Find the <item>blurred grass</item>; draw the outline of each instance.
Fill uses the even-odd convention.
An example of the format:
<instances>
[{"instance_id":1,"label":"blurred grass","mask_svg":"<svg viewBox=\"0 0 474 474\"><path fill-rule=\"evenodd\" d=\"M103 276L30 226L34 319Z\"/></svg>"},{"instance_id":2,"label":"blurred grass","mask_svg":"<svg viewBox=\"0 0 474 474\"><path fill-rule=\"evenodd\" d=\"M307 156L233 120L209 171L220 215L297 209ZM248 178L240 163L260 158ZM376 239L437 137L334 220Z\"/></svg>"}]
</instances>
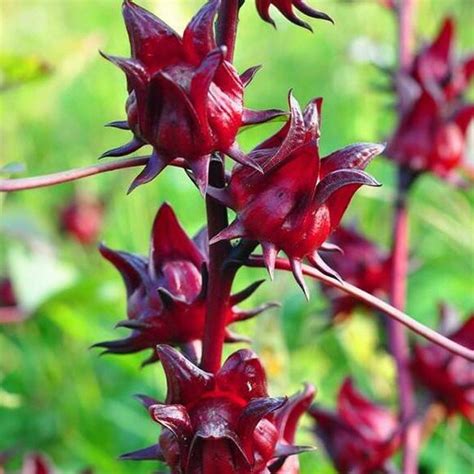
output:
<instances>
[{"instance_id":1,"label":"blurred grass","mask_svg":"<svg viewBox=\"0 0 474 474\"><path fill-rule=\"evenodd\" d=\"M124 291L115 271L98 257L96 250L81 248L57 234L57 210L79 189L105 198L108 208L102 238L112 247L146 253L151 222L160 202L170 201L189 233L197 232L203 222L204 209L198 193L179 170L170 170L126 198L125 191L136 170L119 172L53 188L0 196L0 272L10 270L23 300L36 309L25 325L0 328L0 450L17 445L21 450L38 449L47 452L66 474L90 465L99 473L148 473L152 465L119 463L116 458L121 453L151 444L160 432L131 396L143 392L160 399L165 391L160 366L138 369L144 355L102 358L87 349L92 343L119 335L111 328L125 313ZM114 54L127 54L128 48L118 0L77 1L27 0L2 0L0 37L2 82L17 82L0 95L0 167L11 162L25 163L28 176L91 164L102 151L125 142L127 133L103 128L103 123L124 117L125 88L122 74L97 55L98 48ZM384 65L393 64L395 27L389 13L372 1L313 1L317 7L331 14L337 25L313 21L314 35L290 25L274 12L278 32L258 19L251 0L243 8L236 63L240 71L257 63L265 66L248 89L247 104L255 108L285 107L289 87L303 104L315 95L325 97L321 148L324 154L354 141L384 140L393 122L390 97L375 90L384 81L373 65L353 59L376 55ZM274 284L265 284L251 304L281 296L283 307L239 328L256 339L254 347L265 361L273 394L292 393L306 380L318 385L318 401L332 406L340 380L350 373L367 393L393 406L395 399L392 363L380 346L380 335L375 319L359 315L347 324L330 332L320 332L325 320L325 304L315 287L311 304L307 304L289 277L280 275ZM473 192L458 192L428 176L416 185L411 212L412 251L421 264L410 278L408 311L426 324L436 326L436 303L442 298L466 313L474 307L474 253ZM364 230L384 246L389 245L393 167L380 158L370 170L385 186L360 192L346 218L356 219ZM473 460L468 427L457 421L439 429L422 453L423 473L468 473ZM444 14L451 12L459 19L461 48L473 47L472 4L469 0L420 0L420 32L432 36ZM142 2L180 32L201 1L146 1ZM322 450L302 456L303 473L333 472ZM274 129L274 124L244 132L239 139L246 150ZM236 283L240 286L265 274L257 270L244 270ZM309 432L302 430L302 441L311 443ZM47 63L49 74L41 75L41 65Z\"/></svg>"}]
</instances>

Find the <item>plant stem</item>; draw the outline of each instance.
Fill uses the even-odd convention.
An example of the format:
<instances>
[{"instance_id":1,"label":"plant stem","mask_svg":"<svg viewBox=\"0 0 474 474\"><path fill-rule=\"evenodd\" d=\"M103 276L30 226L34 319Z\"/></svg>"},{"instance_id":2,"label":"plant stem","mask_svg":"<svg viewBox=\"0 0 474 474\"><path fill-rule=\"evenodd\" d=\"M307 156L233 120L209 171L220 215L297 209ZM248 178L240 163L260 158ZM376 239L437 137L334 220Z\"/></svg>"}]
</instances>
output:
<instances>
[{"instance_id":1,"label":"plant stem","mask_svg":"<svg viewBox=\"0 0 474 474\"><path fill-rule=\"evenodd\" d=\"M214 373L220 369L227 321L227 304L230 294L234 277L238 267L225 265L232 248L230 242L222 241L209 247L209 277L207 297L207 307L203 340L202 369ZM217 45L227 47L227 60L231 61L234 54L240 0L222 0L216 26ZM209 240L228 225L227 208L208 195L206 199L207 221ZM221 160L212 160L209 172L209 185L220 188L225 187L225 162L223 156Z\"/></svg>"},{"instance_id":2,"label":"plant stem","mask_svg":"<svg viewBox=\"0 0 474 474\"><path fill-rule=\"evenodd\" d=\"M241 0L222 0L218 18L217 20L216 29L217 42L219 46L227 46L227 60L232 62L234 54L238 22L238 14L241 2Z\"/></svg>"},{"instance_id":3,"label":"plant stem","mask_svg":"<svg viewBox=\"0 0 474 474\"><path fill-rule=\"evenodd\" d=\"M314 268L307 265L302 265L302 269L304 274L340 290L374 308L392 318L424 338L454 354L474 362L474 351L457 343L422 324L403 312L374 296L347 282L342 283L335 279L322 273ZM244 262L245 266L261 268L265 268L264 260L262 256L251 256L248 260ZM291 266L287 259L281 258L277 258L275 268L280 270L291 271Z\"/></svg>"},{"instance_id":4,"label":"plant stem","mask_svg":"<svg viewBox=\"0 0 474 474\"><path fill-rule=\"evenodd\" d=\"M419 423L415 421L416 407L416 402L412 377L409 369L410 349L406 331L403 325L391 318L388 323L388 339L389 349L395 361L397 373L399 406L401 423L407 427L402 433L402 458L403 472L407 474L415 474L418 470L418 453L420 442L420 436ZM390 288L390 302L397 309L404 310L406 305L406 292L409 254L408 217L408 209L407 196L410 185L407 181L406 171L399 167L398 172L398 181L394 215L392 251L392 268ZM405 74L411 66L413 41L415 0L400 0L398 8L398 22L399 32L398 36L399 50L399 80L397 84L401 84L401 75ZM399 101L398 111L400 116L403 112L401 107L402 101L402 92L399 88Z\"/></svg>"},{"instance_id":5,"label":"plant stem","mask_svg":"<svg viewBox=\"0 0 474 474\"><path fill-rule=\"evenodd\" d=\"M388 331L389 349L394 358L397 372L397 382L400 408L400 420L406 427L402 434L403 466L403 473L417 473L417 461L419 446L419 426L415 420L416 403L412 378L409 370L410 349L405 328L392 318L388 323ZM392 253L392 270L390 288L390 303L398 309L404 310L406 303L406 292L408 265L408 225L407 192L402 183L402 177L403 171L399 170L399 182L395 208Z\"/></svg>"},{"instance_id":6,"label":"plant stem","mask_svg":"<svg viewBox=\"0 0 474 474\"><path fill-rule=\"evenodd\" d=\"M25 320L25 314L20 310L16 307L0 307L0 324L8 324L19 323Z\"/></svg>"},{"instance_id":7,"label":"plant stem","mask_svg":"<svg viewBox=\"0 0 474 474\"><path fill-rule=\"evenodd\" d=\"M406 72L411 66L413 45L414 39L414 33L415 7L416 0L399 0L399 4L397 9L398 15L398 43L399 41L398 50L399 68L400 72Z\"/></svg>"},{"instance_id":8,"label":"plant stem","mask_svg":"<svg viewBox=\"0 0 474 474\"><path fill-rule=\"evenodd\" d=\"M223 241L209 247L209 278L207 294L207 308L203 341L202 369L214 373L220 368L223 348L225 338L227 305L236 268L225 266L226 260L232 248L228 241ZM206 203L208 234L209 240L228 225L227 211L225 207L209 196L206 196ZM225 184L225 176L223 163L219 161L212 161L209 173L209 183L213 186L222 188Z\"/></svg>"},{"instance_id":9,"label":"plant stem","mask_svg":"<svg viewBox=\"0 0 474 474\"><path fill-rule=\"evenodd\" d=\"M4 179L0 179L0 192L9 192L40 188L69 182L99 174L116 170L146 165L149 159L149 155L142 157L137 157L126 159L122 159L75 169L68 170L46 175L26 178ZM184 160L176 159L169 165L180 167L185 167Z\"/></svg>"}]
</instances>

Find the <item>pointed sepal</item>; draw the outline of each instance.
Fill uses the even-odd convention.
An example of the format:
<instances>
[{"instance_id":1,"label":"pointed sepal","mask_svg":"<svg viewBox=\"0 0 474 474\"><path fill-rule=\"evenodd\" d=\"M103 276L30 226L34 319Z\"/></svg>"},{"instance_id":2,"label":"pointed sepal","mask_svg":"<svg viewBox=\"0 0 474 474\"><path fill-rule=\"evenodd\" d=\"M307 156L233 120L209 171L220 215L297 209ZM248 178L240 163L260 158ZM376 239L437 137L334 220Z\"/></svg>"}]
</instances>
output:
<instances>
[{"instance_id":1,"label":"pointed sepal","mask_svg":"<svg viewBox=\"0 0 474 474\"><path fill-rule=\"evenodd\" d=\"M157 444L135 451L123 454L120 456L120 460L131 461L145 461L149 460L151 461L155 460L160 461L164 461L163 453L159 445Z\"/></svg>"},{"instance_id":2,"label":"pointed sepal","mask_svg":"<svg viewBox=\"0 0 474 474\"><path fill-rule=\"evenodd\" d=\"M261 285L266 280L258 280L247 287L243 290L235 294L230 297L230 305L233 306L238 304L242 302L251 296Z\"/></svg>"},{"instance_id":3,"label":"pointed sepal","mask_svg":"<svg viewBox=\"0 0 474 474\"><path fill-rule=\"evenodd\" d=\"M249 399L263 397L267 396L266 378L264 369L258 357L253 351L246 349L242 349L232 354L226 361L216 376L216 384L224 384L236 394L244 399Z\"/></svg>"},{"instance_id":4,"label":"pointed sepal","mask_svg":"<svg viewBox=\"0 0 474 474\"><path fill-rule=\"evenodd\" d=\"M248 86L253 80L258 71L263 67L261 65L257 65L249 68L243 72L240 76L240 79L243 84L244 87Z\"/></svg>"},{"instance_id":5,"label":"pointed sepal","mask_svg":"<svg viewBox=\"0 0 474 474\"><path fill-rule=\"evenodd\" d=\"M106 151L98 158L101 159L108 157L119 157L127 155L132 153L142 148L145 144L143 141L135 137L131 141L126 144L116 148Z\"/></svg>"},{"instance_id":6,"label":"pointed sepal","mask_svg":"<svg viewBox=\"0 0 474 474\"><path fill-rule=\"evenodd\" d=\"M140 186L149 182L156 178L167 165L169 161L155 151L154 151L150 157L144 169L140 173L134 180L128 189L127 194L129 194L135 189Z\"/></svg>"},{"instance_id":7,"label":"pointed sepal","mask_svg":"<svg viewBox=\"0 0 474 474\"><path fill-rule=\"evenodd\" d=\"M302 263L301 260L295 258L291 258L290 261L291 269L294 277L296 281L302 290L304 294L306 299L309 301L309 291L305 282L303 275L302 267Z\"/></svg>"},{"instance_id":8,"label":"pointed sepal","mask_svg":"<svg viewBox=\"0 0 474 474\"><path fill-rule=\"evenodd\" d=\"M321 160L321 177L322 179L330 173L337 170L350 169L355 169L364 170L374 157L381 154L385 149L385 145L381 144L365 143L356 143L334 152Z\"/></svg>"},{"instance_id":9,"label":"pointed sepal","mask_svg":"<svg viewBox=\"0 0 474 474\"><path fill-rule=\"evenodd\" d=\"M242 165L252 168L258 172L263 174L263 170L261 166L242 151L236 142L234 142L229 149L224 152L231 158Z\"/></svg>"},{"instance_id":10,"label":"pointed sepal","mask_svg":"<svg viewBox=\"0 0 474 474\"><path fill-rule=\"evenodd\" d=\"M210 240L209 244L212 245L224 240L230 240L241 237L245 236L245 229L237 218L233 223L226 228L220 232Z\"/></svg>"},{"instance_id":11,"label":"pointed sepal","mask_svg":"<svg viewBox=\"0 0 474 474\"><path fill-rule=\"evenodd\" d=\"M354 185L360 186L364 185L376 187L382 186L379 182L363 171L356 169L340 169L332 172L326 175L324 179L317 185L315 196L315 205L319 207L323 204L337 191L347 186Z\"/></svg>"},{"instance_id":12,"label":"pointed sepal","mask_svg":"<svg viewBox=\"0 0 474 474\"><path fill-rule=\"evenodd\" d=\"M269 274L271 280L273 281L274 277L275 266L277 254L278 254L278 250L275 245L269 242L262 242L261 244L263 251L263 255L265 266Z\"/></svg>"},{"instance_id":13,"label":"pointed sepal","mask_svg":"<svg viewBox=\"0 0 474 474\"><path fill-rule=\"evenodd\" d=\"M209 385L212 379L212 375L201 370L176 350L169 346L165 345L159 345L156 350L163 367L166 376L168 389L166 403L189 403L200 395Z\"/></svg>"}]
</instances>

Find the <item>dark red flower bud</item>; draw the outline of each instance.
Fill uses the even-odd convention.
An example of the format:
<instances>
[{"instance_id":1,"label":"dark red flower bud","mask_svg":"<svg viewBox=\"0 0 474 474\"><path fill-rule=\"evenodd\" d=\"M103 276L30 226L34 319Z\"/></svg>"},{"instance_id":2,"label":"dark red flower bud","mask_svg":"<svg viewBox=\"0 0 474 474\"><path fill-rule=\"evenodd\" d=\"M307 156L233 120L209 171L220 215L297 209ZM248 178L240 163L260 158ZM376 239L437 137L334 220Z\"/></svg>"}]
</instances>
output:
<instances>
[{"instance_id":1,"label":"dark red flower bud","mask_svg":"<svg viewBox=\"0 0 474 474\"><path fill-rule=\"evenodd\" d=\"M123 354L137 352L163 343L180 346L190 355L199 350L199 343L203 337L206 306L207 278L207 238L205 228L192 241L186 234L180 225L171 207L164 203L158 212L153 225L149 258L124 252L112 250L101 244L100 248L101 254L114 265L121 274L127 290L128 320L119 322L116 326L132 329L132 334L125 339L99 343L94 346L106 348L106 352ZM275 304L269 303L250 310L241 310L236 305L246 299L261 285L262 280L231 296L227 304L227 324L248 319L257 315ZM233 342L246 340L227 329L226 342ZM158 355L154 352L145 363L155 362Z\"/></svg>"},{"instance_id":2,"label":"dark red flower bud","mask_svg":"<svg viewBox=\"0 0 474 474\"><path fill-rule=\"evenodd\" d=\"M335 246L327 256L326 260L330 267L334 270L346 281L369 293L382 298L388 293L390 282L391 260L389 254L385 252L377 245L359 233L353 228L340 226L335 230L330 239L331 243ZM331 313L333 318L344 319L350 315L357 306L361 305L360 301L339 290L322 284L322 290L329 299L331 304Z\"/></svg>"},{"instance_id":3,"label":"dark red flower bud","mask_svg":"<svg viewBox=\"0 0 474 474\"><path fill-rule=\"evenodd\" d=\"M22 467L21 474L54 474L54 469L46 458L41 454L36 453L25 456Z\"/></svg>"},{"instance_id":4,"label":"dark red flower bud","mask_svg":"<svg viewBox=\"0 0 474 474\"><path fill-rule=\"evenodd\" d=\"M288 255L296 279L307 295L307 290L302 277L301 261L305 258L322 271L334 275L318 254L318 250L339 223L354 193L363 185L376 186L380 184L363 171L373 157L381 153L385 147L381 145L365 143L354 144L335 152L320 160L318 147L321 99L312 100L303 113L295 99L290 95L291 117L281 130L255 148L249 155L265 170L263 175L243 166L236 165L232 172L229 185L225 190L210 188L209 193L236 211L237 217L233 223L212 239L211 244L226 239L242 237L261 242L268 271L273 275L276 255L281 249Z\"/></svg>"},{"instance_id":5,"label":"dark red flower bud","mask_svg":"<svg viewBox=\"0 0 474 474\"><path fill-rule=\"evenodd\" d=\"M127 78L129 96L127 102L127 122L112 122L110 126L132 130L134 139L124 146L106 152L102 156L121 156L134 152L146 144L153 146L153 152L145 168L133 183L131 189L156 177L164 167L176 158L184 158L193 172L195 179L203 193L207 186L209 161L213 152L224 152L237 161L252 166L257 166L241 152L235 140L240 126L264 122L282 113L274 110L257 112L243 108L243 90L256 71L254 67L240 76L226 57L225 47L217 47L213 34L214 21L220 2L216 0L209 0L191 21L181 37L158 18L129 0L124 0L123 14L131 45L131 59L103 55L123 70Z\"/></svg>"},{"instance_id":6,"label":"dark red flower bud","mask_svg":"<svg viewBox=\"0 0 474 474\"><path fill-rule=\"evenodd\" d=\"M309 412L316 421L315 432L321 440L339 472L346 473L369 474L383 470L385 464L398 448L400 443L398 420L390 412L366 399L354 388L350 379L346 379L341 387L338 398L336 412L327 411L315 406L311 407Z\"/></svg>"},{"instance_id":7,"label":"dark red flower bud","mask_svg":"<svg viewBox=\"0 0 474 474\"><path fill-rule=\"evenodd\" d=\"M436 401L440 403L446 408L448 415L459 413L466 417L470 422L474 424L474 364L459 356L454 355L433 343L428 345L415 345L413 357L411 361L411 369L416 380L433 395ZM474 349L474 315L471 315L465 323L449 335L450 339L470 349Z\"/></svg>"},{"instance_id":8,"label":"dark red flower bud","mask_svg":"<svg viewBox=\"0 0 474 474\"><path fill-rule=\"evenodd\" d=\"M293 425L312 396L311 389L293 399L291 407L286 407L287 398L268 398L265 372L257 356L250 350L240 350L231 355L216 374L204 372L175 350L168 346L158 346L157 351L167 378L168 390L165 403L160 403L148 397L140 397L153 419L163 427L158 444L142 450L124 455L124 459L138 460L145 459L161 459L167 463L173 474L258 474L284 472L279 470L288 456L298 453L301 449L292 446L290 440L283 444L279 440L285 440L285 436L292 437Z\"/></svg>"},{"instance_id":9,"label":"dark red flower bud","mask_svg":"<svg viewBox=\"0 0 474 474\"><path fill-rule=\"evenodd\" d=\"M313 447L305 446L295 446L295 436L299 420L308 409L315 395L315 389L312 385L306 384L302 392L297 393L288 399L287 403L275 411L274 419L274 423L279 433L277 449L278 459L273 462L270 466L270 472L274 472L280 474L300 474L298 457L293 455L306 451L313 450Z\"/></svg>"},{"instance_id":10,"label":"dark red flower bud","mask_svg":"<svg viewBox=\"0 0 474 474\"><path fill-rule=\"evenodd\" d=\"M474 104L463 104L463 96L474 74L474 55L461 62L456 62L454 46L455 22L448 17L444 22L438 35L433 42L421 50L416 56L409 74L401 79L404 93L401 102L403 106L402 115L396 131L387 149L387 155L414 173L430 171L444 178L456 180L454 172L461 167L466 147L466 134L469 124L474 117Z\"/></svg>"},{"instance_id":11,"label":"dark red flower bud","mask_svg":"<svg viewBox=\"0 0 474 474\"><path fill-rule=\"evenodd\" d=\"M427 45L415 56L411 70L411 76L415 80L425 89L433 88L438 90L432 92L436 95L440 94L444 95L445 100L451 100L456 98L466 90L470 80L474 73L474 56L470 56L460 61L456 58L455 43L454 44L456 24L452 18L446 17L437 36L432 43Z\"/></svg>"},{"instance_id":12,"label":"dark red flower bud","mask_svg":"<svg viewBox=\"0 0 474 474\"><path fill-rule=\"evenodd\" d=\"M18 303L17 299L11 279L7 277L0 278L0 324L15 323L19 322L24 319L25 316Z\"/></svg>"},{"instance_id":13,"label":"dark red flower bud","mask_svg":"<svg viewBox=\"0 0 474 474\"><path fill-rule=\"evenodd\" d=\"M3 277L5 278L0 278L0 307L16 306L17 304L16 296L14 291L12 282L9 278Z\"/></svg>"},{"instance_id":14,"label":"dark red flower bud","mask_svg":"<svg viewBox=\"0 0 474 474\"><path fill-rule=\"evenodd\" d=\"M72 200L69 204L60 211L59 220L61 230L69 236L81 244L86 245L90 245L96 243L101 232L105 209L103 203L87 196L78 196Z\"/></svg>"},{"instance_id":15,"label":"dark red flower bud","mask_svg":"<svg viewBox=\"0 0 474 474\"><path fill-rule=\"evenodd\" d=\"M256 7L261 18L275 27L275 23L271 17L269 10L271 5L278 9L287 19L297 25L312 31L312 27L307 23L302 20L295 14L294 9L295 8L304 14L313 18L326 20L334 23L330 16L309 6L304 0L256 0Z\"/></svg>"},{"instance_id":16,"label":"dark red flower bud","mask_svg":"<svg viewBox=\"0 0 474 474\"><path fill-rule=\"evenodd\" d=\"M42 453L31 453L24 456L21 471L17 471L23 474L53 474L57 472L46 456ZM7 462L14 457L15 451L13 450L0 452L0 474L6 473L3 468ZM81 470L81 474L91 474L94 472L90 469Z\"/></svg>"},{"instance_id":17,"label":"dark red flower bud","mask_svg":"<svg viewBox=\"0 0 474 474\"><path fill-rule=\"evenodd\" d=\"M32 453L24 456L21 470L21 474L54 474L55 471L47 459L43 454L37 453ZM0 452L0 474L3 474L7 472L6 469L4 472L3 468L8 461L14 456L14 449L9 451Z\"/></svg>"}]
</instances>

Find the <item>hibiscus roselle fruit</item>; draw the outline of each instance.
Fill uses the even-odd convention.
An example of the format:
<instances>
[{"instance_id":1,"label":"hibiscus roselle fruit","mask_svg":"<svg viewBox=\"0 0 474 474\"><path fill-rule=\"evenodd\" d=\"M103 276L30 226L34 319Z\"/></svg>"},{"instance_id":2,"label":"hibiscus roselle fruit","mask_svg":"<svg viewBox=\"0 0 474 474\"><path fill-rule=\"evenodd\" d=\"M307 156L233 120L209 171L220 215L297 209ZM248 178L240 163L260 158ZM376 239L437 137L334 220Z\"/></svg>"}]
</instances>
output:
<instances>
[{"instance_id":1,"label":"hibiscus roselle fruit","mask_svg":"<svg viewBox=\"0 0 474 474\"><path fill-rule=\"evenodd\" d=\"M166 393L137 395L150 417L150 433L156 428L156 443L121 455L122 461L149 461L156 468L175 474L303 474L301 456L321 447L340 474L418 473L423 425L433 404L442 405L446 418L459 414L473 422L474 370L473 317L442 335L404 313L409 249L407 215L414 183L427 171L457 185L466 183L463 162L474 105L467 103L466 93L474 71L473 57L458 60L454 55L456 21L447 17L434 41L413 52L415 0L380 1L397 16L399 27L399 66L392 78L396 93L398 121L386 144L357 141L322 156L320 146L325 130L340 126L332 120L322 123L323 103L316 86L307 105L298 99L298 91L288 91L288 111L269 107L259 111L248 105L246 90L258 72L259 66L240 71L233 61L238 29L249 27L239 19L240 8L252 8L257 18L276 26L272 14L280 12L289 23L313 31L308 21L325 20L333 23L332 17L310 5L313 0L209 0L203 3L180 35L153 13L130 0L123 0L122 12L130 47L129 57L100 53L124 73L126 90L125 119L106 124L129 136L126 143L101 154L101 164L29 180L0 179L0 191L13 191L45 186L130 167L141 167L129 187L129 193L141 185L153 186L171 167L180 168L180 178L194 184L194 198L206 201L201 229L192 237L179 222L179 210L167 203L151 204L155 213L146 256L99 243L99 252L121 277L126 311L115 324L126 336L93 344L111 356L147 352L143 365L155 364L164 374ZM322 295L329 299L331 319L345 319L361 306L389 318L378 326L382 349L390 353L394 375L391 396L379 401L356 388L355 373L341 381L330 408L324 408L311 381L324 386L324 380L305 381L299 392L274 395L267 384L268 377L259 354L248 348L232 348L231 343L253 343L233 328L280 303L271 301L246 310L240 305L257 291L264 280L251 281L237 290L234 279L242 267L266 268L272 281L276 272L290 272L307 299L311 299L307 279L313 278L324 284ZM354 196L381 185L366 168L381 154L389 158L396 171L392 250L385 251L354 227L340 225ZM60 229L86 247L97 242L103 224L104 204L87 195L72 199L60 212ZM262 132L260 143L246 153L239 144L239 131L273 121L281 122L274 134ZM41 454L26 456L22 473L48 473L53 469ZM0 309L17 305L7 280L1 281ZM406 327L429 340L413 343L408 338ZM146 147L148 154L138 157L128 156ZM291 28L277 34L291 34ZM311 429L299 429L303 422Z\"/></svg>"}]
</instances>

